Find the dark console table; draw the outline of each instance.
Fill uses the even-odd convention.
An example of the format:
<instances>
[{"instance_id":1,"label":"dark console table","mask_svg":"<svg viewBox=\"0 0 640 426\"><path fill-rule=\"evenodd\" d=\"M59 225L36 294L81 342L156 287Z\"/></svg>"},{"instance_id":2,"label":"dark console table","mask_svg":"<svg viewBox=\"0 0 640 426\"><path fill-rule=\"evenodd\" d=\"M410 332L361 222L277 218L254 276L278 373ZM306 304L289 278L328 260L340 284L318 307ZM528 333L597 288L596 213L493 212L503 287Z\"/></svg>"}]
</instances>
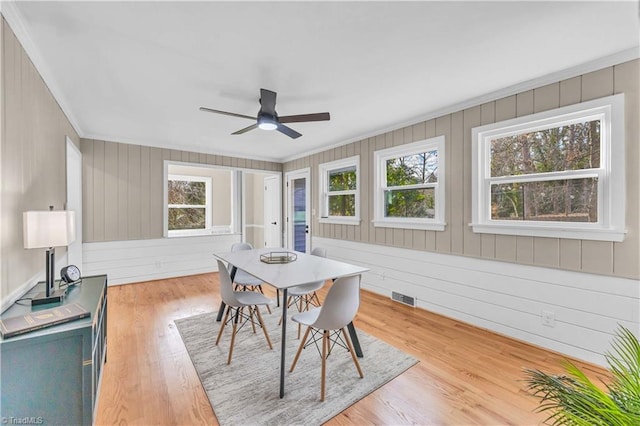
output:
<instances>
[{"instance_id":1,"label":"dark console table","mask_svg":"<svg viewBox=\"0 0 640 426\"><path fill-rule=\"evenodd\" d=\"M2 319L76 302L91 312L91 316L5 339L0 338L0 390L1 396L0 415L4 423L58 424L73 425L92 425L103 365L106 360L107 336L107 275L83 277L80 283L70 286L64 301L31 307L26 300L26 305L14 304L1 315ZM44 283L39 283L23 297L27 298L44 290Z\"/></svg>"}]
</instances>

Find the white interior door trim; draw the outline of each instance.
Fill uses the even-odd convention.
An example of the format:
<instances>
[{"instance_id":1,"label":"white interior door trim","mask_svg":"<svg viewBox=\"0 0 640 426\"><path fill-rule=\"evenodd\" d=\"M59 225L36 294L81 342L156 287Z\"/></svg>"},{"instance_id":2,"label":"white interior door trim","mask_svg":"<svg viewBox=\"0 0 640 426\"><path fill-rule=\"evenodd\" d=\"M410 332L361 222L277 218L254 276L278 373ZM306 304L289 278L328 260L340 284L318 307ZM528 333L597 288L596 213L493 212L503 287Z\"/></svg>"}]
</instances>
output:
<instances>
[{"instance_id":1,"label":"white interior door trim","mask_svg":"<svg viewBox=\"0 0 640 426\"><path fill-rule=\"evenodd\" d=\"M292 190L293 188L292 181L301 178L305 178L305 208L306 206L305 222L308 232L306 235L306 252L309 252L310 248L311 225L310 216L311 211L310 206L311 199L310 194L311 189L310 180L310 168L308 167L285 173L285 178L286 184L285 188L286 194L286 205L285 209L286 215L285 221L286 225L286 239L287 249L294 249L294 244L293 240L294 236L293 227L293 209L294 205L292 197Z\"/></svg>"}]
</instances>

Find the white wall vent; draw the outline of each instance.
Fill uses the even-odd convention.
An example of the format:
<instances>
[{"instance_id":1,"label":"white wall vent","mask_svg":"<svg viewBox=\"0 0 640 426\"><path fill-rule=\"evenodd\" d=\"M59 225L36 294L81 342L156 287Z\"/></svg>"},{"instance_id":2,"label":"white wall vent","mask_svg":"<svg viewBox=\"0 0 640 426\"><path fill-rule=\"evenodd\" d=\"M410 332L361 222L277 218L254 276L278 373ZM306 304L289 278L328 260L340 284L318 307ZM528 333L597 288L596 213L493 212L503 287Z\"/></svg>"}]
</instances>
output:
<instances>
[{"instance_id":1,"label":"white wall vent","mask_svg":"<svg viewBox=\"0 0 640 426\"><path fill-rule=\"evenodd\" d=\"M392 300L397 301L410 306L415 307L415 298L396 292L392 292Z\"/></svg>"}]
</instances>

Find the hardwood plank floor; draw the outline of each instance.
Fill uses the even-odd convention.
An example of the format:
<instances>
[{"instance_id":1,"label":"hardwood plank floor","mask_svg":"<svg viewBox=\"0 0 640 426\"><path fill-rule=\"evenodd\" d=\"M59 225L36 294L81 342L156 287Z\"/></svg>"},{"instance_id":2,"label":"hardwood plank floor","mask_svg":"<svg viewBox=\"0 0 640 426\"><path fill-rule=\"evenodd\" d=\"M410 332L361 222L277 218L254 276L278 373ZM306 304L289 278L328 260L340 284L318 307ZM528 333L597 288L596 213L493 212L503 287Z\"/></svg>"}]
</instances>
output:
<instances>
[{"instance_id":1,"label":"hardwood plank floor","mask_svg":"<svg viewBox=\"0 0 640 426\"><path fill-rule=\"evenodd\" d=\"M402 424L439 425L529 425L542 423L546 415L533 413L538 402L525 391L522 371L525 367L560 372L563 356L422 310L405 306L373 293L362 291L362 302L355 323L358 328L418 358L420 362L403 374L357 403L330 421L329 425L398 425ZM174 323L176 319L217 310L220 302L217 273L108 287L108 360L104 369L95 422L100 425L177 425L218 424ZM605 377L607 372L599 367L575 361L593 378Z\"/></svg>"}]
</instances>

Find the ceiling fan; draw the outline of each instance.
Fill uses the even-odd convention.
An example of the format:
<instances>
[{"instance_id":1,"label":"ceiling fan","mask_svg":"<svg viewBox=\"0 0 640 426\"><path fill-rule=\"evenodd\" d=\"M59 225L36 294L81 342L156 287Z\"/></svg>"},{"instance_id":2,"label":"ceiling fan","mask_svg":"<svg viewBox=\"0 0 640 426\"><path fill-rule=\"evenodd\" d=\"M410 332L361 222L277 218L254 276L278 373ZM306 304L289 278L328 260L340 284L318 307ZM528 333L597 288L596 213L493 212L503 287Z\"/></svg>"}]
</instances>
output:
<instances>
[{"instance_id":1,"label":"ceiling fan","mask_svg":"<svg viewBox=\"0 0 640 426\"><path fill-rule=\"evenodd\" d=\"M232 133L232 135L237 135L245 133L256 128L267 130L277 130L286 135L294 139L303 135L282 123L322 121L330 120L330 116L329 112L306 114L292 115L279 117L275 111L276 97L277 93L266 89L260 89L260 101L261 107L256 117L202 107L198 108L203 111L232 116L235 117L244 118L257 121L256 123Z\"/></svg>"}]
</instances>

